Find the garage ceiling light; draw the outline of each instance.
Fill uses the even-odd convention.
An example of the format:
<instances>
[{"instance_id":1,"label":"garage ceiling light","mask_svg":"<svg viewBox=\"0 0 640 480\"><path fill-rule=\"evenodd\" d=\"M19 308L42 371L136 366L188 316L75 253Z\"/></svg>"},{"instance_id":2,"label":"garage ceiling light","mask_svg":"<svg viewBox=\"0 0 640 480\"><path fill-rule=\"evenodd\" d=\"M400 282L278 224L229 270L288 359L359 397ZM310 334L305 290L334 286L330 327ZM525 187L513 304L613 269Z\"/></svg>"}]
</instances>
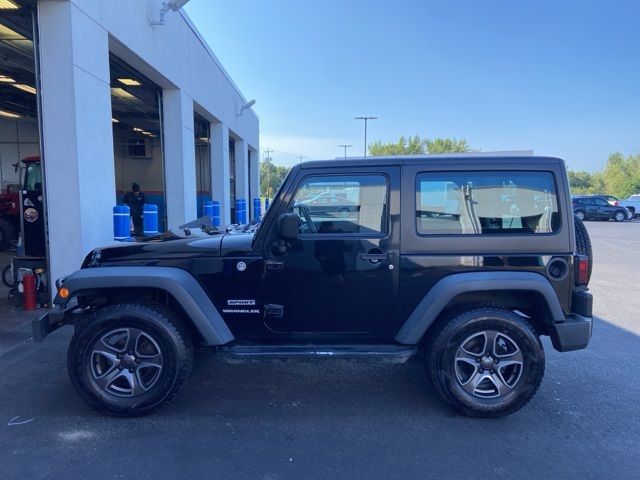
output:
<instances>
[{"instance_id":1,"label":"garage ceiling light","mask_svg":"<svg viewBox=\"0 0 640 480\"><path fill-rule=\"evenodd\" d=\"M8 118L20 118L22 117L18 114L11 112L6 111L4 110L0 110L0 116Z\"/></svg>"},{"instance_id":2,"label":"garage ceiling light","mask_svg":"<svg viewBox=\"0 0 640 480\"><path fill-rule=\"evenodd\" d=\"M130 86L140 86L141 84L141 82L137 81L137 80L129 78L118 78L118 81L125 85Z\"/></svg>"},{"instance_id":3,"label":"garage ceiling light","mask_svg":"<svg viewBox=\"0 0 640 480\"><path fill-rule=\"evenodd\" d=\"M139 100L137 97L125 90L121 88L117 87L113 88L111 88L111 93L115 96L124 100Z\"/></svg>"},{"instance_id":4,"label":"garage ceiling light","mask_svg":"<svg viewBox=\"0 0 640 480\"><path fill-rule=\"evenodd\" d=\"M0 39L5 40L28 40L28 39L0 22Z\"/></svg>"},{"instance_id":5,"label":"garage ceiling light","mask_svg":"<svg viewBox=\"0 0 640 480\"><path fill-rule=\"evenodd\" d=\"M138 132L142 132L145 131L141 128L137 127L133 127L133 131Z\"/></svg>"},{"instance_id":6,"label":"garage ceiling light","mask_svg":"<svg viewBox=\"0 0 640 480\"><path fill-rule=\"evenodd\" d=\"M5 83L13 83L16 81L12 78L4 75L0 75L0 82Z\"/></svg>"},{"instance_id":7,"label":"garage ceiling light","mask_svg":"<svg viewBox=\"0 0 640 480\"><path fill-rule=\"evenodd\" d=\"M36 89L33 87L29 85L25 84L13 84L13 86L19 89L32 94L36 94Z\"/></svg>"},{"instance_id":8,"label":"garage ceiling light","mask_svg":"<svg viewBox=\"0 0 640 480\"><path fill-rule=\"evenodd\" d=\"M112 123L119 123L119 119L118 121L117 119L112 117Z\"/></svg>"},{"instance_id":9,"label":"garage ceiling light","mask_svg":"<svg viewBox=\"0 0 640 480\"><path fill-rule=\"evenodd\" d=\"M11 9L12 10L19 9L19 7L14 1L10 0L0 0L0 9L5 10Z\"/></svg>"}]
</instances>

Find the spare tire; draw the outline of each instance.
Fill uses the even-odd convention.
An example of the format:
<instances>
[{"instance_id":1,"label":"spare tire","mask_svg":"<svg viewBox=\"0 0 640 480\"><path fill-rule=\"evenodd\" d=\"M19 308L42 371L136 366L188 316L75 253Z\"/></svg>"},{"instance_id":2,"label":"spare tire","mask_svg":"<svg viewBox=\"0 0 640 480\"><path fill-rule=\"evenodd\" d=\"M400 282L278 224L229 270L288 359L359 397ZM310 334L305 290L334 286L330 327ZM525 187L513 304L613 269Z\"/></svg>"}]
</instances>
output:
<instances>
[{"instance_id":1,"label":"spare tire","mask_svg":"<svg viewBox=\"0 0 640 480\"><path fill-rule=\"evenodd\" d=\"M587 256L589 260L588 273L588 282L591 276L593 264L593 258L592 247L590 239L588 232L586 228L581 220L574 216L575 231L576 241L576 254Z\"/></svg>"}]
</instances>

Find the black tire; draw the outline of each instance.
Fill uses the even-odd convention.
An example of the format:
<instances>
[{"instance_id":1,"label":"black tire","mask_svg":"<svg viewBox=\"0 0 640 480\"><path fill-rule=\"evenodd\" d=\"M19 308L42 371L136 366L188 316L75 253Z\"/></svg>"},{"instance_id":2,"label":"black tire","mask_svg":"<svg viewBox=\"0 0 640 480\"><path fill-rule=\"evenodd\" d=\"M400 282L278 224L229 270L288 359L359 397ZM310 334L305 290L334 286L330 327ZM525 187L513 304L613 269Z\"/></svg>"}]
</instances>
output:
<instances>
[{"instance_id":1,"label":"black tire","mask_svg":"<svg viewBox=\"0 0 640 480\"><path fill-rule=\"evenodd\" d=\"M587 216L585 211L583 210L578 210L574 211L574 216L580 220L580 221L584 221L587 220Z\"/></svg>"},{"instance_id":2,"label":"black tire","mask_svg":"<svg viewBox=\"0 0 640 480\"><path fill-rule=\"evenodd\" d=\"M587 256L589 260L587 281L589 282L591 277L593 265L593 255L592 246L588 232L582 221L578 220L577 215L574 219L576 242L576 254Z\"/></svg>"},{"instance_id":3,"label":"black tire","mask_svg":"<svg viewBox=\"0 0 640 480\"><path fill-rule=\"evenodd\" d=\"M544 374L545 362L544 350L535 329L523 318L508 310L496 307L469 307L471 309L451 314L441 321L432 334L427 345L426 361L429 378L435 390L444 401L463 414L473 417L499 417L513 413L527 404L539 388ZM490 356L480 352L474 362L459 359L459 355L468 355L461 347L474 343L488 345L487 338L495 334ZM494 355L497 347L502 349L502 344L508 345L512 352L505 357ZM484 370L486 357L499 360L490 369ZM472 370L465 384L462 370ZM522 358L519 366L507 358ZM475 388L471 385L477 377L482 379Z\"/></svg>"},{"instance_id":4,"label":"black tire","mask_svg":"<svg viewBox=\"0 0 640 480\"><path fill-rule=\"evenodd\" d=\"M613 219L617 222L622 222L626 220L627 220L627 214L625 211L621 210L617 210L614 214Z\"/></svg>"},{"instance_id":5,"label":"black tire","mask_svg":"<svg viewBox=\"0 0 640 480\"><path fill-rule=\"evenodd\" d=\"M0 218L0 251L9 250L16 239L16 230L13 224L4 218Z\"/></svg>"},{"instance_id":6,"label":"black tire","mask_svg":"<svg viewBox=\"0 0 640 480\"><path fill-rule=\"evenodd\" d=\"M171 309L155 304L122 303L109 305L98 310L78 326L69 346L67 360L69 373L72 383L81 396L89 405L103 413L119 416L137 416L149 413L153 410L168 405L178 393L190 373L193 361L193 342L180 318ZM146 357L139 351L145 349Z\"/></svg>"},{"instance_id":7,"label":"black tire","mask_svg":"<svg viewBox=\"0 0 640 480\"><path fill-rule=\"evenodd\" d=\"M12 288L14 287L14 283L13 272L11 264L5 267L2 271L2 281L7 288Z\"/></svg>"}]
</instances>

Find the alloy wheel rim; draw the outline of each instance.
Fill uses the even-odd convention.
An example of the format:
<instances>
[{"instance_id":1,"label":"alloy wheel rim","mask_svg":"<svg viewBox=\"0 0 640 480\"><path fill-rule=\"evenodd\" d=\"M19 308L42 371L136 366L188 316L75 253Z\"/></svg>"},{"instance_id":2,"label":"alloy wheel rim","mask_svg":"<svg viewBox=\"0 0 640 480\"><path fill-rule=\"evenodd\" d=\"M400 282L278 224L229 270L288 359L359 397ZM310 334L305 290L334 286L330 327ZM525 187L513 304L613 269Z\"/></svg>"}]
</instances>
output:
<instances>
[{"instance_id":1,"label":"alloy wheel rim","mask_svg":"<svg viewBox=\"0 0 640 480\"><path fill-rule=\"evenodd\" d=\"M619 221L621 221L625 219L626 217L626 215L621 212L617 212L619 213L616 213L616 219Z\"/></svg>"},{"instance_id":2,"label":"alloy wheel rim","mask_svg":"<svg viewBox=\"0 0 640 480\"><path fill-rule=\"evenodd\" d=\"M474 397L484 399L493 399L502 397L512 392L520 380L524 364L524 357L516 341L506 334L493 330L486 330L474 334L466 338L457 349L454 361L456 380L465 392Z\"/></svg>"},{"instance_id":3,"label":"alloy wheel rim","mask_svg":"<svg viewBox=\"0 0 640 480\"><path fill-rule=\"evenodd\" d=\"M149 334L139 329L130 327L111 330L97 339L90 350L89 367L94 382L100 389L110 394L121 397L134 397L144 394L157 383L163 368L163 354L156 340Z\"/></svg>"}]
</instances>

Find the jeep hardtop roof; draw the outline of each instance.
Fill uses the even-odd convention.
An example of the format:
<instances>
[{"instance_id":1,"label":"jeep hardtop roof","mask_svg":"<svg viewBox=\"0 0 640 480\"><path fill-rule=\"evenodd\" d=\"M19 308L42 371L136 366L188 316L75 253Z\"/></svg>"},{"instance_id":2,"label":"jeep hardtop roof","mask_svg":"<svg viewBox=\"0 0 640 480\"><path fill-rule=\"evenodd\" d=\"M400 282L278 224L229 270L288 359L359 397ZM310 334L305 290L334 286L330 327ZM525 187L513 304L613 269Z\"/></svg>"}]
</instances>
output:
<instances>
[{"instance_id":1,"label":"jeep hardtop roof","mask_svg":"<svg viewBox=\"0 0 640 480\"><path fill-rule=\"evenodd\" d=\"M563 160L555 157L511 154L507 155L502 155L495 153L462 153L458 154L405 155L389 156L361 157L350 157L325 160L314 160L300 163L296 166L300 169L343 167L351 166L418 165L427 161L433 165L445 165L460 162L471 161L479 165L486 167L492 164L500 167L512 165L528 165L534 166L564 165Z\"/></svg>"}]
</instances>

